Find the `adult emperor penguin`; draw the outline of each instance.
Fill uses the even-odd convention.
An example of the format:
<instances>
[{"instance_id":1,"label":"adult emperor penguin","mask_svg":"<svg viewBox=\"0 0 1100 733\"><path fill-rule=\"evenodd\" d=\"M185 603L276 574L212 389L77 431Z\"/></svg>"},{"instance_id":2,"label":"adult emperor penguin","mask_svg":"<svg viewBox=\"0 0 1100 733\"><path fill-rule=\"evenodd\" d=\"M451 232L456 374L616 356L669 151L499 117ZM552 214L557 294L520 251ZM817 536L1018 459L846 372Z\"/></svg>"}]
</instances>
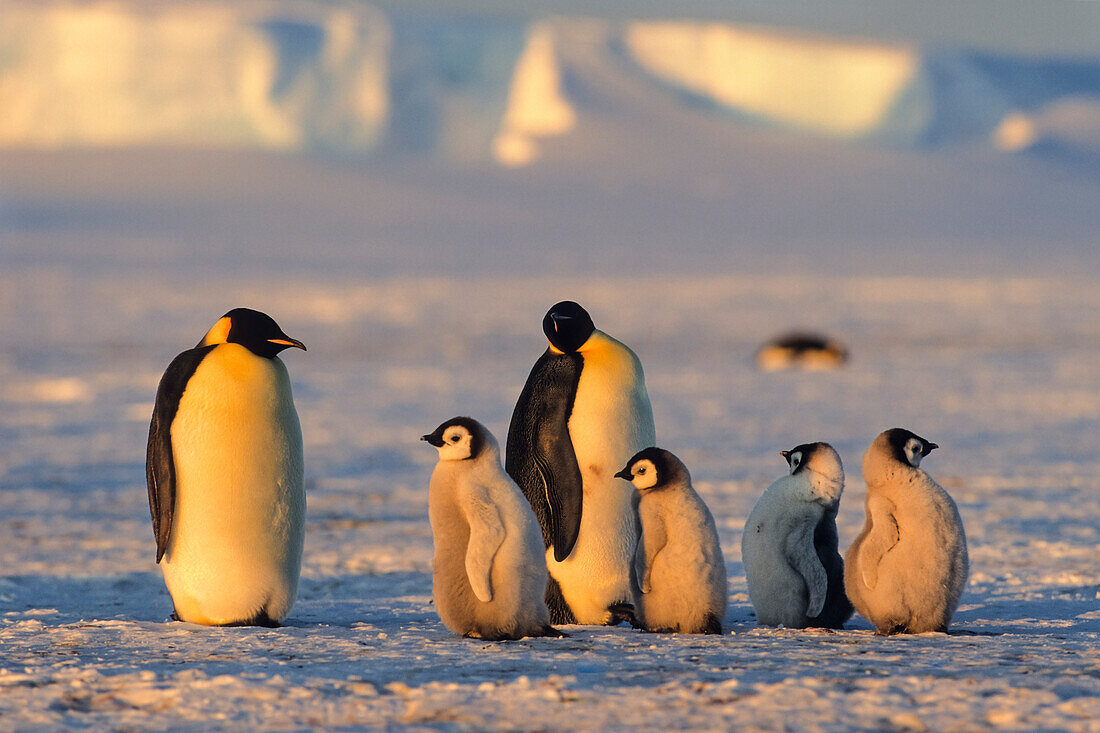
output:
<instances>
[{"instance_id":1,"label":"adult emperor penguin","mask_svg":"<svg viewBox=\"0 0 1100 733\"><path fill-rule=\"evenodd\" d=\"M843 562L838 551L838 535L835 521L844 483L844 473L839 455L829 444L819 442L800 445L781 454L789 464L789 473L771 484L756 503L746 522L742 537L742 561L746 573L749 595L760 624L769 626L841 628L854 612L844 590Z\"/></svg>"},{"instance_id":2,"label":"adult emperor penguin","mask_svg":"<svg viewBox=\"0 0 1100 733\"><path fill-rule=\"evenodd\" d=\"M846 553L845 586L855 608L874 625L879 634L946 632L965 586L968 574L968 553L961 519L954 500L919 467L921 460L938 446L903 428L894 428L877 435L863 458L863 474L867 485L866 518L863 529Z\"/></svg>"},{"instance_id":3,"label":"adult emperor penguin","mask_svg":"<svg viewBox=\"0 0 1100 733\"><path fill-rule=\"evenodd\" d=\"M147 456L147 485L159 562L179 620L208 625L279 625L295 602L303 548L305 506L302 438L287 371L277 354L289 347L305 349L303 343L287 336L270 316L252 309L236 308L219 319L196 347L180 354L171 363L160 381L150 428Z\"/></svg>"},{"instance_id":4,"label":"adult emperor penguin","mask_svg":"<svg viewBox=\"0 0 1100 733\"><path fill-rule=\"evenodd\" d=\"M652 631L688 633L721 634L728 601L726 569L713 516L692 486L689 472L681 460L667 450L651 447L636 453L615 476L630 481L638 491L638 511L641 527L641 534L634 560L640 590L635 610L635 624Z\"/></svg>"},{"instance_id":5,"label":"adult emperor penguin","mask_svg":"<svg viewBox=\"0 0 1100 733\"><path fill-rule=\"evenodd\" d=\"M463 636L492 640L517 639L526 636L561 636L560 632L549 626L549 614L544 599L547 573L537 520L522 493L501 467L498 444L490 432L480 423L468 417L455 417L439 425L434 432L421 438L437 448L440 457L429 484L429 517L433 535L433 599L445 627Z\"/></svg>"},{"instance_id":6,"label":"adult emperor penguin","mask_svg":"<svg viewBox=\"0 0 1100 733\"><path fill-rule=\"evenodd\" d=\"M615 480L614 473L637 451L656 442L652 414L640 361L628 347L595 328L589 314L576 302L564 301L552 306L543 319L543 329L550 347L534 365L516 405L508 432L506 468L532 505L542 531L550 577L546 597L553 623L609 624L629 616L636 589L630 573L638 532L631 486Z\"/></svg>"}]
</instances>

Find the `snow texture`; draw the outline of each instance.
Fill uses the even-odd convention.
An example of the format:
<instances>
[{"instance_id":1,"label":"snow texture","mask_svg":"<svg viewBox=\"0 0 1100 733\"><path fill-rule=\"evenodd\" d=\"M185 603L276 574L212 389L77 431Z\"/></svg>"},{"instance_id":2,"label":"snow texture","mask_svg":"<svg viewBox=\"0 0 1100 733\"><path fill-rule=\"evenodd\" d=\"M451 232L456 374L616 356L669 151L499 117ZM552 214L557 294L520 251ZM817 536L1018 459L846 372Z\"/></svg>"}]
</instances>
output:
<instances>
[{"instance_id":1,"label":"snow texture","mask_svg":"<svg viewBox=\"0 0 1100 733\"><path fill-rule=\"evenodd\" d=\"M4 143L0 165L0 728L18 730L387 728L456 729L1100 730L1100 294L1099 290L1100 163L1089 147L1096 87L1072 104L1046 100L1005 134L1010 142L1029 130L1072 130L1081 144L990 145L984 135L939 146L868 146L743 121L643 73L611 32L627 21L573 19L529 35L526 19L505 13L465 23L351 5L393 22L387 121L375 156L279 151L171 147L44 150ZM546 345L539 328L546 307L565 298L585 304L598 327L631 346L644 366L660 444L682 458L715 518L729 577L729 607L720 638L649 634L626 628L568 627L569 638L490 643L459 638L444 629L432 606L427 486L437 455L417 438L453 415L470 414L502 438L528 371ZM145 443L156 385L167 363L235 305L263 309L310 349L286 355L305 442L307 528L299 598L283 629L214 629L167 621L172 607L157 565L144 483ZM942 446L921 465L958 503L970 546L971 577L948 634L879 638L861 617L837 633L757 628L741 563L739 534L756 499L785 466L777 451L808 441L828 441L855 467L875 434L904 425ZM833 371L758 372L752 356L763 340L793 329L825 333L850 347L850 362ZM537 156L513 139L506 147L529 165L501 168L487 162L513 93L512 64L524 55L558 123L537 129L530 107L510 118L510 134L538 137ZM837 516L842 551L862 526L865 486L853 470ZM431 121L435 109L468 123L411 128L393 120ZM1082 76L1056 63L1049 78L1080 91ZM471 77L426 73L458 60ZM478 57L486 32L505 50ZM422 54L397 39L423 37Z\"/></svg>"},{"instance_id":2,"label":"snow texture","mask_svg":"<svg viewBox=\"0 0 1100 733\"><path fill-rule=\"evenodd\" d=\"M206 279L185 290L107 276L64 279L44 298L42 277L7 273L4 279L3 430L0 568L0 713L11 728L226 725L255 728L411 724L440 728L746 727L875 728L1095 730L1100 710L1100 466L1092 439L1100 398L1100 300L1093 290L1045 280L775 279L717 276L667 281L571 280L568 287L606 328L633 346L646 366L661 441L685 456L716 519L727 562L731 603L723 638L651 635L624 628L569 628L572 637L494 644L461 639L444 630L432 607L426 488L436 455L416 439L443 415L474 412L503 435L513 401L541 344L538 320L566 285L553 279L407 280L370 285L296 279ZM152 394L164 362L203 331L226 297L270 311L311 349L288 357L306 442L309 523L299 600L285 629L210 629L166 621L172 607L157 569L142 477L143 442ZM879 427L909 424L943 446L926 466L958 501L970 542L973 573L951 633L882 639L860 618L839 634L756 628L740 561L740 530L755 500L782 463L776 447L819 438L830 439L853 465ZM834 372L764 374L751 368L751 352L772 321L801 321L813 306L815 325L848 335L855 355L850 367ZM855 536L862 521L863 486L854 479L838 514L843 546ZM65 327L84 312L96 326Z\"/></svg>"}]
</instances>

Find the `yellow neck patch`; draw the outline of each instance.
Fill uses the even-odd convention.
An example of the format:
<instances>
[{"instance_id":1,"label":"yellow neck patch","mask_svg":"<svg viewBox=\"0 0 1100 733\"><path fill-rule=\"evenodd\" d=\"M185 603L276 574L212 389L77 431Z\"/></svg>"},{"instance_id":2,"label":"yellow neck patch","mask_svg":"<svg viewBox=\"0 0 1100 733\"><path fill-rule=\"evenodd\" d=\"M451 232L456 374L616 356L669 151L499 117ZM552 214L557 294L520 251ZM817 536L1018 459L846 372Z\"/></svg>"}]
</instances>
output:
<instances>
[{"instance_id":1,"label":"yellow neck patch","mask_svg":"<svg viewBox=\"0 0 1100 733\"><path fill-rule=\"evenodd\" d=\"M202 342L202 346L207 346L226 343L232 324L231 319L227 317L221 317L207 333Z\"/></svg>"}]
</instances>

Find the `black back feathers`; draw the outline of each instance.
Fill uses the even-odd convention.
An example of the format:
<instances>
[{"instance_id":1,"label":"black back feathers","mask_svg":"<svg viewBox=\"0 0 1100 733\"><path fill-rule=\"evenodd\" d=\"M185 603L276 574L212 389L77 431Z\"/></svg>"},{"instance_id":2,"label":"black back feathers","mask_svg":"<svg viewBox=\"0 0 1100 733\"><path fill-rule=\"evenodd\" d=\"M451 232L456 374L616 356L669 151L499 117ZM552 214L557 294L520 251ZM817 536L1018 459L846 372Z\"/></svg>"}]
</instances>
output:
<instances>
[{"instance_id":1,"label":"black back feathers","mask_svg":"<svg viewBox=\"0 0 1100 733\"><path fill-rule=\"evenodd\" d=\"M173 450L171 440L171 427L187 384L204 358L215 346L199 346L179 354L168 367L159 384L152 417L147 447L147 486L152 522L157 545L156 559L159 564L167 548L173 521L176 490L176 477Z\"/></svg>"},{"instance_id":2,"label":"black back feathers","mask_svg":"<svg viewBox=\"0 0 1100 733\"><path fill-rule=\"evenodd\" d=\"M571 553L579 533L583 501L582 479L569 432L568 425L583 365L582 355L575 353L555 354L548 348L534 365L515 407L508 432L505 469L523 492L538 519L546 548L553 545L556 559L560 563Z\"/></svg>"}]
</instances>

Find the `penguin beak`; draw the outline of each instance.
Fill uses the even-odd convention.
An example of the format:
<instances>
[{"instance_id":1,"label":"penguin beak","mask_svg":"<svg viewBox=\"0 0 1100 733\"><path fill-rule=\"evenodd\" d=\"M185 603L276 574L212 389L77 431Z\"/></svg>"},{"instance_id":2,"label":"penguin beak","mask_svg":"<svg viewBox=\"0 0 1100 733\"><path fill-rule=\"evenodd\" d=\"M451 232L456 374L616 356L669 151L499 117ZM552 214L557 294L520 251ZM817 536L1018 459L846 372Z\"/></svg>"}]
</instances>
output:
<instances>
[{"instance_id":1,"label":"penguin beak","mask_svg":"<svg viewBox=\"0 0 1100 733\"><path fill-rule=\"evenodd\" d=\"M426 441L431 445L438 448L443 446L444 442L441 435L431 434L420 436L420 441Z\"/></svg>"},{"instance_id":2,"label":"penguin beak","mask_svg":"<svg viewBox=\"0 0 1100 733\"><path fill-rule=\"evenodd\" d=\"M922 455L926 456L933 450L939 447L936 443L930 443L926 442L922 451Z\"/></svg>"},{"instance_id":3,"label":"penguin beak","mask_svg":"<svg viewBox=\"0 0 1100 733\"><path fill-rule=\"evenodd\" d=\"M291 338L287 337L283 338L268 339L268 342L274 344L286 347L292 347L301 349L306 352L306 347L302 342Z\"/></svg>"},{"instance_id":4,"label":"penguin beak","mask_svg":"<svg viewBox=\"0 0 1100 733\"><path fill-rule=\"evenodd\" d=\"M614 477L623 479L629 481L633 480L629 470L629 466L614 474Z\"/></svg>"},{"instance_id":5,"label":"penguin beak","mask_svg":"<svg viewBox=\"0 0 1100 733\"><path fill-rule=\"evenodd\" d=\"M787 462L789 466L790 463L790 457L791 451L785 450L780 450L780 454Z\"/></svg>"},{"instance_id":6,"label":"penguin beak","mask_svg":"<svg viewBox=\"0 0 1100 733\"><path fill-rule=\"evenodd\" d=\"M559 332L558 323L560 321L572 320L572 317L556 314L558 313L552 313L551 316L555 333Z\"/></svg>"}]
</instances>

